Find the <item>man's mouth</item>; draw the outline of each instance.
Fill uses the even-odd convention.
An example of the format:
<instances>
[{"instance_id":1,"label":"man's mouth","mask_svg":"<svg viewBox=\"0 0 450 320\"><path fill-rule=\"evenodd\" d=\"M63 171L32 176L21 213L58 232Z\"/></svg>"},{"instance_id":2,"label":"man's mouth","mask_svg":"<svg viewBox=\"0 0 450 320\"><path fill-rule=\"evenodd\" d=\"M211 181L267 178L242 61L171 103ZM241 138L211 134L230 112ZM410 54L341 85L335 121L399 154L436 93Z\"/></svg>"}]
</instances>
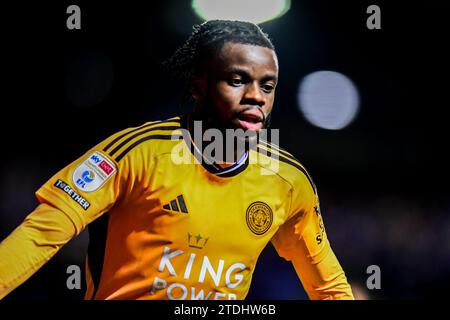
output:
<instances>
[{"instance_id":1,"label":"man's mouth","mask_svg":"<svg viewBox=\"0 0 450 320\"><path fill-rule=\"evenodd\" d=\"M237 118L239 125L243 130L247 130L258 131L262 129L263 125L264 117L262 113L262 112L257 109L252 109L245 111L238 114Z\"/></svg>"}]
</instances>

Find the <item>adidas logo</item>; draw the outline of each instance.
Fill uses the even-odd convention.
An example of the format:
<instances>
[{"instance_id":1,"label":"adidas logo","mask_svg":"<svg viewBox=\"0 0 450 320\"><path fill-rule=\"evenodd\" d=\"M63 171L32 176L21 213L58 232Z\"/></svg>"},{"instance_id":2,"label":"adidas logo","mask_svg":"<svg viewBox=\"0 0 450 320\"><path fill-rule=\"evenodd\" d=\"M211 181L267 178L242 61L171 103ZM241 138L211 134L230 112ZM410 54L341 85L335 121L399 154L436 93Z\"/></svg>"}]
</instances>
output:
<instances>
[{"instance_id":1,"label":"adidas logo","mask_svg":"<svg viewBox=\"0 0 450 320\"><path fill-rule=\"evenodd\" d=\"M187 214L188 212L183 196L184 195L179 195L177 198L171 201L170 202L170 203L164 205L163 207L165 210L169 210L177 212L181 212L180 211Z\"/></svg>"}]
</instances>

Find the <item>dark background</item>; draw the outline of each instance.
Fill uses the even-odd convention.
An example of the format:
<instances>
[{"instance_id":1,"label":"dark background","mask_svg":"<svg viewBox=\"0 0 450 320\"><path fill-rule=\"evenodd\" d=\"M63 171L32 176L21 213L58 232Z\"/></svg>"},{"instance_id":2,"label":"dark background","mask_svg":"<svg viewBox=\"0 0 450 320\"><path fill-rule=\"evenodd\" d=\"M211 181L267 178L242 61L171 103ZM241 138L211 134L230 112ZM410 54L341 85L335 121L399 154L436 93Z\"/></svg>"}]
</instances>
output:
<instances>
[{"instance_id":1,"label":"dark background","mask_svg":"<svg viewBox=\"0 0 450 320\"><path fill-rule=\"evenodd\" d=\"M420 299L446 296L450 281L450 204L447 161L448 53L444 48L448 40L448 8L438 1L428 1L415 4L407 1L356 1L292 0L290 11L280 18L260 25L274 40L280 63L280 78L271 126L280 129L281 145L299 158L311 174L318 187L325 224L332 245L359 299ZM192 106L181 104L183 86L160 70L160 65L189 35L193 24L202 22L190 9L190 1L166 0L142 2L78 1L71 2L2 4L1 117L2 153L0 171L0 239L5 238L37 204L33 192L62 167L80 156L88 149L118 130L189 111ZM359 113L351 125L340 131L320 129L309 124L298 110L296 98L299 82L305 75L318 70L331 70L343 73L356 84L361 100ZM74 263L83 269L88 235L84 233L73 240L27 282L5 298L11 300L81 299L83 291L66 289L66 267ZM291 265L278 257L269 244L257 266L248 299L306 299L305 294ZM366 267L374 264L381 268L381 290L366 289ZM381 7L381 30L366 29L367 8L371 3ZM68 30L66 9L72 3L81 7L81 30Z\"/></svg>"}]
</instances>

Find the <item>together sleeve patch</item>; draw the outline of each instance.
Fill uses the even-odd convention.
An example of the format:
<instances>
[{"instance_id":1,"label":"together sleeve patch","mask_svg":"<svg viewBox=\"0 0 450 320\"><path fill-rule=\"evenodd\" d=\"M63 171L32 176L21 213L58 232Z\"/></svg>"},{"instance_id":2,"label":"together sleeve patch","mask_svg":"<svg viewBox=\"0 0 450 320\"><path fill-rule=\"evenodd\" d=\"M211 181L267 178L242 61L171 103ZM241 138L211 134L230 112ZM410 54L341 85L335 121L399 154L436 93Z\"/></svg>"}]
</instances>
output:
<instances>
[{"instance_id":1,"label":"together sleeve patch","mask_svg":"<svg viewBox=\"0 0 450 320\"><path fill-rule=\"evenodd\" d=\"M60 189L66 193L67 194L85 210L86 210L90 207L90 203L83 197L80 195L75 191L65 182L59 179L55 182L54 186Z\"/></svg>"}]
</instances>

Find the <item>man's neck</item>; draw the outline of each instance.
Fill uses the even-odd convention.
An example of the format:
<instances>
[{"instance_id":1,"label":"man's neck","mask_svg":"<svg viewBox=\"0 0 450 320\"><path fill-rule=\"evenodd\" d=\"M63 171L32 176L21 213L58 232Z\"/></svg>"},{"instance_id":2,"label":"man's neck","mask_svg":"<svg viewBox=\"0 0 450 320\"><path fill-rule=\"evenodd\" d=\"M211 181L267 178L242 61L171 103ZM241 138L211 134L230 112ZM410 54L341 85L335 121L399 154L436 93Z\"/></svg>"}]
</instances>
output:
<instances>
[{"instance_id":1,"label":"man's neck","mask_svg":"<svg viewBox=\"0 0 450 320\"><path fill-rule=\"evenodd\" d=\"M231 166L244 156L247 151L247 148L238 147L237 141L227 141L226 129L215 126L213 121L205 115L199 112L195 112L189 115L188 124L188 128L192 138L193 136L194 143L202 154L206 150L210 150L213 148L217 151L212 154L208 154L208 159L224 167ZM217 140L217 135L220 131L220 136ZM207 132L209 130L213 130L215 131ZM210 144L214 143L214 145Z\"/></svg>"}]
</instances>

